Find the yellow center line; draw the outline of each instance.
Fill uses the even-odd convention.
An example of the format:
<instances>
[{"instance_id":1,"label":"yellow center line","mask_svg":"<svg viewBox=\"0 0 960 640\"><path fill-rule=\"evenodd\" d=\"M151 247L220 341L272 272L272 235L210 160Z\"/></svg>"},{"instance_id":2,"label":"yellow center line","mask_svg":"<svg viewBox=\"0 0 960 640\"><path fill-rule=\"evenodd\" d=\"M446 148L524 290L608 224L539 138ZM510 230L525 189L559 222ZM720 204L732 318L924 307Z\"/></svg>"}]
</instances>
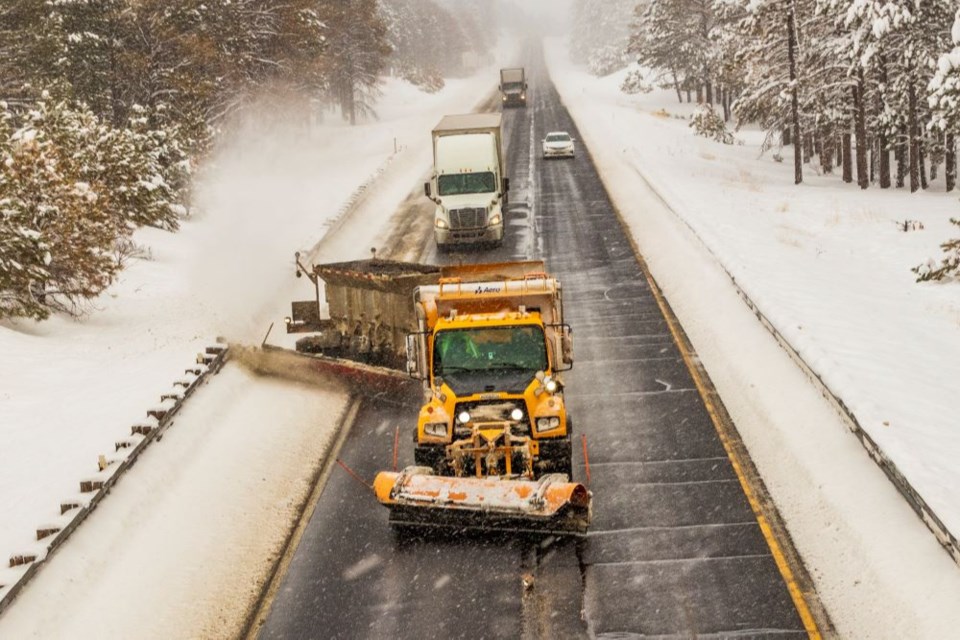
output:
<instances>
[{"instance_id":1,"label":"yellow center line","mask_svg":"<svg viewBox=\"0 0 960 640\"><path fill-rule=\"evenodd\" d=\"M677 320L652 276L632 237L631 241L637 261L663 314L675 342L692 377L753 512L757 522L786 585L806 631L811 640L820 640L822 637L805 597L796 580L789 563L756 497L756 493L743 470L743 466L739 455L732 445L727 426L722 419L699 369L693 361L693 356Z\"/></svg>"}]
</instances>

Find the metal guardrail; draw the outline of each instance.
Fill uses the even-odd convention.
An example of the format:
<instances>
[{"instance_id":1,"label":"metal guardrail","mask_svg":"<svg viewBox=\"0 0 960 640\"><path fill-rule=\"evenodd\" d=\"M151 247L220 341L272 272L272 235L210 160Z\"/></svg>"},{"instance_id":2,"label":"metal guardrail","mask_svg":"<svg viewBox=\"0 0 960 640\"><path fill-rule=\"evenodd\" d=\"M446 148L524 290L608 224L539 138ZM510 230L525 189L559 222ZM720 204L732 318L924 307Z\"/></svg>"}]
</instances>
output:
<instances>
[{"instance_id":1,"label":"metal guardrail","mask_svg":"<svg viewBox=\"0 0 960 640\"><path fill-rule=\"evenodd\" d=\"M49 540L44 549L11 554L8 567L28 566L26 570L10 584L0 584L0 616L10 606L22 590L40 570L46 562L66 541L95 509L119 480L135 463L141 454L155 441L160 439L186 401L210 375L218 373L226 361L229 347L220 344L207 347L203 353L198 354L196 363L185 370L185 377L173 383L171 390L161 396L159 404L147 411L147 420L131 426L131 436L116 441L114 455L100 455L98 461L99 472L80 481L80 495L65 501L60 504L61 521L37 528L37 541Z\"/></svg>"}]
</instances>

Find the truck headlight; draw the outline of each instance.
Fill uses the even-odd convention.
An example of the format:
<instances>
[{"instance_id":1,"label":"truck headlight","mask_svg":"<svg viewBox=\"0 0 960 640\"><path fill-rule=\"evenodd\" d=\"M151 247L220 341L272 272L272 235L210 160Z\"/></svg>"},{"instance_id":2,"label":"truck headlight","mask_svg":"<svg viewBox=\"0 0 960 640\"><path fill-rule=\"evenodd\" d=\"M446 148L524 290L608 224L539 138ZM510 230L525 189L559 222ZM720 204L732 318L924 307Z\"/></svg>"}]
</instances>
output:
<instances>
[{"instance_id":1,"label":"truck headlight","mask_svg":"<svg viewBox=\"0 0 960 640\"><path fill-rule=\"evenodd\" d=\"M447 423L427 423L424 427L424 434L435 437L447 437L448 426Z\"/></svg>"},{"instance_id":2,"label":"truck headlight","mask_svg":"<svg viewBox=\"0 0 960 640\"><path fill-rule=\"evenodd\" d=\"M546 390L547 391L552 394L558 390L559 386L556 380L550 377L546 377L543 382L543 385Z\"/></svg>"},{"instance_id":3,"label":"truck headlight","mask_svg":"<svg viewBox=\"0 0 960 640\"><path fill-rule=\"evenodd\" d=\"M560 419L556 416L549 417L541 417L536 420L536 427L538 431L546 431L558 428L560 425Z\"/></svg>"},{"instance_id":4,"label":"truck headlight","mask_svg":"<svg viewBox=\"0 0 960 640\"><path fill-rule=\"evenodd\" d=\"M519 408L514 408L511 412L510 416L513 421L519 421L523 419L524 415L523 411Z\"/></svg>"},{"instance_id":5,"label":"truck headlight","mask_svg":"<svg viewBox=\"0 0 960 640\"><path fill-rule=\"evenodd\" d=\"M502 220L502 216L501 213L496 213L490 218L489 223L489 225L496 225L501 224Z\"/></svg>"},{"instance_id":6,"label":"truck headlight","mask_svg":"<svg viewBox=\"0 0 960 640\"><path fill-rule=\"evenodd\" d=\"M445 229L449 228L449 226L447 222L443 219L439 217L435 219L435 224L436 228L441 229Z\"/></svg>"},{"instance_id":7,"label":"truck headlight","mask_svg":"<svg viewBox=\"0 0 960 640\"><path fill-rule=\"evenodd\" d=\"M471 418L470 414L466 411L463 411L458 414L457 419L460 424L465 424L469 423Z\"/></svg>"}]
</instances>

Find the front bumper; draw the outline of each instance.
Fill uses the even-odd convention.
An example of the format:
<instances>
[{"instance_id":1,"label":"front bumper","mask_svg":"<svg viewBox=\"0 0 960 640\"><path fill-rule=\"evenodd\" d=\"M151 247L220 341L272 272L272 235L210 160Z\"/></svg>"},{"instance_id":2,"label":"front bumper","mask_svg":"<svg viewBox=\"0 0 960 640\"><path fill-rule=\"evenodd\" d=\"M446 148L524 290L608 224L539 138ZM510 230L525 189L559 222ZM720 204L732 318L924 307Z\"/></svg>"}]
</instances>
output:
<instances>
[{"instance_id":1,"label":"front bumper","mask_svg":"<svg viewBox=\"0 0 960 640\"><path fill-rule=\"evenodd\" d=\"M504 227L502 222L498 224L482 227L470 228L442 229L434 227L437 244L442 245L465 244L489 242L498 242L502 240L504 236Z\"/></svg>"},{"instance_id":2,"label":"front bumper","mask_svg":"<svg viewBox=\"0 0 960 640\"><path fill-rule=\"evenodd\" d=\"M546 148L543 152L544 157L550 158L553 157L566 157L570 158L574 157L574 148L562 149L556 149Z\"/></svg>"}]
</instances>

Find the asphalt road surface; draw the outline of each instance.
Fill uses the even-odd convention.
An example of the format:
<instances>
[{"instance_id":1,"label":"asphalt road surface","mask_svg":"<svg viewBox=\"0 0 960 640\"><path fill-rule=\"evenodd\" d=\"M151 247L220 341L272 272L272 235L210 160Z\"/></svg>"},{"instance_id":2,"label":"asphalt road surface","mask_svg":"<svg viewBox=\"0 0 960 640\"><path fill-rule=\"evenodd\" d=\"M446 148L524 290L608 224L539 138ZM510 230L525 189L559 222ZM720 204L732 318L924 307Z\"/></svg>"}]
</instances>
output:
<instances>
[{"instance_id":1,"label":"asphalt road surface","mask_svg":"<svg viewBox=\"0 0 960 640\"><path fill-rule=\"evenodd\" d=\"M578 139L576 128L549 80L538 48L526 55L531 101L527 108L506 110L504 125L512 187L504 246L437 255L430 238L422 237L422 256L431 263L542 258L563 283L566 320L573 326L576 364L564 377L576 434L587 434L594 507L594 523L586 540L538 540L514 536L433 537L419 540L396 540L387 524L387 512L361 483L338 468L331 474L274 598L259 638L542 638L621 637L786 639L808 637L796 599L792 598L704 403L582 142L574 160L542 160L539 142L549 130L566 130ZM400 466L413 463L411 436L421 395L414 392L365 400L339 457L367 481L391 466L395 427L401 426ZM585 480L582 450L575 447L575 475Z\"/></svg>"}]
</instances>

